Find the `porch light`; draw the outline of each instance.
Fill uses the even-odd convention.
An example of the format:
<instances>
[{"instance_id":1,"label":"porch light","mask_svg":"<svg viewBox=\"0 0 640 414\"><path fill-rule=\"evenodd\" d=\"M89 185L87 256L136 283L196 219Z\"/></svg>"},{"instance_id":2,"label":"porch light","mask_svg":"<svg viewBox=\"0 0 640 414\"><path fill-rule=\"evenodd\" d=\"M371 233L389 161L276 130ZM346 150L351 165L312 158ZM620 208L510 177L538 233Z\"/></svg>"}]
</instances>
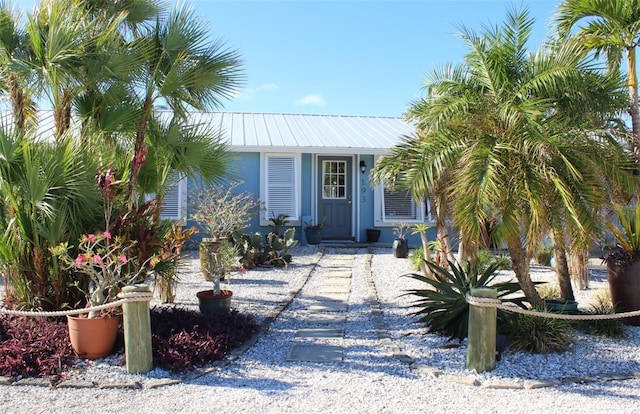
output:
<instances>
[{"instance_id":1,"label":"porch light","mask_svg":"<svg viewBox=\"0 0 640 414\"><path fill-rule=\"evenodd\" d=\"M364 160L361 160L359 164L360 170L362 174L364 174L366 170L366 164Z\"/></svg>"}]
</instances>

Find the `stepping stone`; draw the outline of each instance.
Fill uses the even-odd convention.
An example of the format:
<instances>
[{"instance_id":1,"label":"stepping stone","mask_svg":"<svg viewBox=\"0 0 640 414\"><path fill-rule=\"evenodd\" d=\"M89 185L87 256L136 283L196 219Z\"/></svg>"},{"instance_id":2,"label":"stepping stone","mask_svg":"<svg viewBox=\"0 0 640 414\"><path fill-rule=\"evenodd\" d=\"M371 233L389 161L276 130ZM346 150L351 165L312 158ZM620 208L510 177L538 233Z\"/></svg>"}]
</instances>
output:
<instances>
[{"instance_id":1,"label":"stepping stone","mask_svg":"<svg viewBox=\"0 0 640 414\"><path fill-rule=\"evenodd\" d=\"M329 270L332 269L350 269L354 266L352 262L340 262L338 263L325 263L321 268Z\"/></svg>"},{"instance_id":2,"label":"stepping stone","mask_svg":"<svg viewBox=\"0 0 640 414\"><path fill-rule=\"evenodd\" d=\"M346 316L341 314L337 314L312 314L305 318L305 322L312 324L322 324L326 325L335 324L341 324L346 322Z\"/></svg>"},{"instance_id":3,"label":"stepping stone","mask_svg":"<svg viewBox=\"0 0 640 414\"><path fill-rule=\"evenodd\" d=\"M321 287L330 286L350 286L351 280L350 278L325 278L322 283Z\"/></svg>"},{"instance_id":4,"label":"stepping stone","mask_svg":"<svg viewBox=\"0 0 640 414\"><path fill-rule=\"evenodd\" d=\"M324 273L324 277L327 278L351 278L351 272L349 271L331 271L333 272L328 272Z\"/></svg>"},{"instance_id":5,"label":"stepping stone","mask_svg":"<svg viewBox=\"0 0 640 414\"><path fill-rule=\"evenodd\" d=\"M338 293L327 293L315 296L317 300L326 301L344 301L344 302L348 301L348 298L349 294L347 293L340 292Z\"/></svg>"},{"instance_id":6,"label":"stepping stone","mask_svg":"<svg viewBox=\"0 0 640 414\"><path fill-rule=\"evenodd\" d=\"M309 311L316 312L346 312L348 305L346 302L338 301L325 301L315 305L313 305L308 308Z\"/></svg>"},{"instance_id":7,"label":"stepping stone","mask_svg":"<svg viewBox=\"0 0 640 414\"><path fill-rule=\"evenodd\" d=\"M329 339L342 338L344 335L344 328L309 328L305 329L299 329L294 337L307 338Z\"/></svg>"},{"instance_id":8,"label":"stepping stone","mask_svg":"<svg viewBox=\"0 0 640 414\"><path fill-rule=\"evenodd\" d=\"M342 362L343 358L343 350L341 346L327 345L294 345L291 350L287 360L290 361L313 362Z\"/></svg>"},{"instance_id":9,"label":"stepping stone","mask_svg":"<svg viewBox=\"0 0 640 414\"><path fill-rule=\"evenodd\" d=\"M350 286L346 285L331 285L329 286L321 286L317 293L322 296L322 295L338 293L347 294L349 294L350 290Z\"/></svg>"}]
</instances>

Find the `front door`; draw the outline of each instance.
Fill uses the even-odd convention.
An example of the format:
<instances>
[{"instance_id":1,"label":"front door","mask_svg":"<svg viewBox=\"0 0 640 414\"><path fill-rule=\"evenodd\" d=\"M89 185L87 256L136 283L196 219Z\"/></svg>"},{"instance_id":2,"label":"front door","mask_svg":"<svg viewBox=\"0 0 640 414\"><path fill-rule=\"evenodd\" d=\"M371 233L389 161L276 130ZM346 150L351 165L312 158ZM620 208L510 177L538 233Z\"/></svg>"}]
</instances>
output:
<instances>
[{"instance_id":1,"label":"front door","mask_svg":"<svg viewBox=\"0 0 640 414\"><path fill-rule=\"evenodd\" d=\"M322 234L324 239L352 239L352 157L319 157L318 212L318 220L325 218Z\"/></svg>"}]
</instances>

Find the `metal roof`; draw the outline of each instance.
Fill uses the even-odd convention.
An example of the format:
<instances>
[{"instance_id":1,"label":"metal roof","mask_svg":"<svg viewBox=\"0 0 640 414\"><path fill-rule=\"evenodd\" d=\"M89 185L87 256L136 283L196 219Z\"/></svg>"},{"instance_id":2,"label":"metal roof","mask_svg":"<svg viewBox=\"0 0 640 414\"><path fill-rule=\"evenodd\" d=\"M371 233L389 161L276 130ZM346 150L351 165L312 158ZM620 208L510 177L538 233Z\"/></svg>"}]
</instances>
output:
<instances>
[{"instance_id":1,"label":"metal roof","mask_svg":"<svg viewBox=\"0 0 640 414\"><path fill-rule=\"evenodd\" d=\"M401 118L354 116L261 113L260 113L194 112L189 115L194 122L210 122L226 136L233 150L240 151L267 150L318 152L343 152L348 149L352 153L381 153L400 143L401 136L414 134L414 127L407 121Z\"/></svg>"},{"instance_id":2,"label":"metal roof","mask_svg":"<svg viewBox=\"0 0 640 414\"><path fill-rule=\"evenodd\" d=\"M232 151L244 152L249 151L319 152L330 153L343 153L347 151L354 154L381 154L399 143L403 136L413 134L415 129L411 123L401 118L385 117L326 115L259 113L218 112L191 112L188 117L195 123L208 123L215 129L219 130L230 145ZM53 114L51 110L38 111L38 129L45 137L53 131ZM169 110L164 113L169 116Z\"/></svg>"}]
</instances>

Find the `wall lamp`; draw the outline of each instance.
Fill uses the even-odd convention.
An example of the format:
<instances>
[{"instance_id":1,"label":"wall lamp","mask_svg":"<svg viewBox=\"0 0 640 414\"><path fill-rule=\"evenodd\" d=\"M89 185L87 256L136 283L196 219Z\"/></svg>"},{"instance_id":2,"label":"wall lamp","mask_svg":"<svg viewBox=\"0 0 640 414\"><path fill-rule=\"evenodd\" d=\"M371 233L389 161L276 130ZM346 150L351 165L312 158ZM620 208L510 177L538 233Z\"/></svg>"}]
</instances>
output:
<instances>
[{"instance_id":1,"label":"wall lamp","mask_svg":"<svg viewBox=\"0 0 640 414\"><path fill-rule=\"evenodd\" d=\"M366 171L366 164L364 160L361 160L359 164L360 170L363 175Z\"/></svg>"}]
</instances>

